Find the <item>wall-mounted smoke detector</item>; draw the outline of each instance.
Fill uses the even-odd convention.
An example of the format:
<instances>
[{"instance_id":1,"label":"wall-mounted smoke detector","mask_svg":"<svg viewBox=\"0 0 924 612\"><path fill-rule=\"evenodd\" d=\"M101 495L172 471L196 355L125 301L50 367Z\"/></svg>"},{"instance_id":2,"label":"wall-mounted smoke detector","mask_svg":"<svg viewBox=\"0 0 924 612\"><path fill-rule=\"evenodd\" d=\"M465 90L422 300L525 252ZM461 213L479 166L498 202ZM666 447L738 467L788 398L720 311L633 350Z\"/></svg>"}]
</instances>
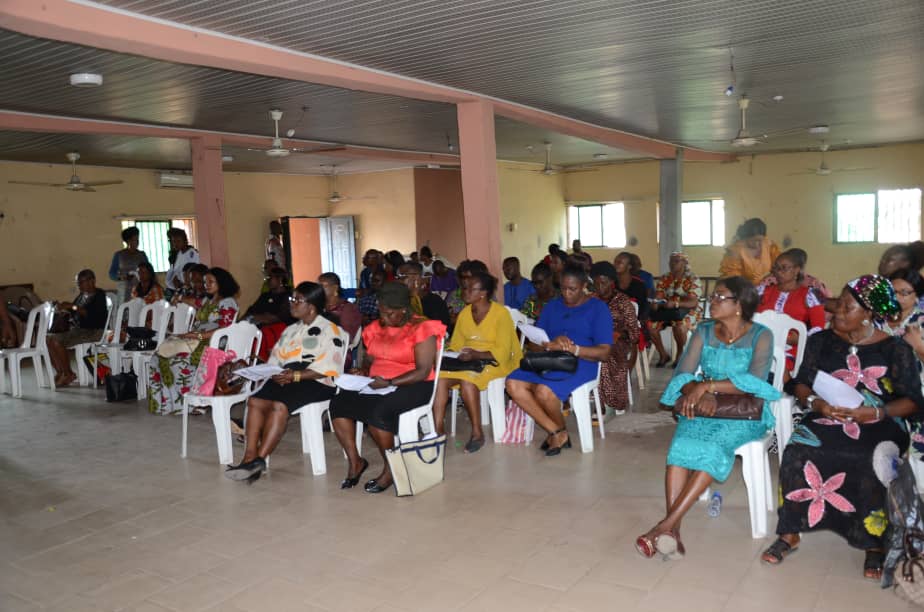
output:
<instances>
[{"instance_id":1,"label":"wall-mounted smoke detector","mask_svg":"<svg viewBox=\"0 0 924 612\"><path fill-rule=\"evenodd\" d=\"M103 82L103 76L95 73L75 73L70 75L69 80L71 86L77 87L88 88L101 86Z\"/></svg>"}]
</instances>

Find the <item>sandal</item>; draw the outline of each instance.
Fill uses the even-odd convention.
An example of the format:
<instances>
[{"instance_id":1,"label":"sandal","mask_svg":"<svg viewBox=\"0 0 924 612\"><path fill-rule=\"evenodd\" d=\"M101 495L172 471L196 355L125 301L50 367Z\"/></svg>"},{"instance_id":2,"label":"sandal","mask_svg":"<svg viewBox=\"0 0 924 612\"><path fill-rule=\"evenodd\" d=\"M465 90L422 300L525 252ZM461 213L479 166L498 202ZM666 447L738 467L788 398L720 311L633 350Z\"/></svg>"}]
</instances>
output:
<instances>
[{"instance_id":1,"label":"sandal","mask_svg":"<svg viewBox=\"0 0 924 612\"><path fill-rule=\"evenodd\" d=\"M645 534L638 537L635 542L635 548L639 554L646 558L653 558L658 551L656 545L657 538L653 541Z\"/></svg>"},{"instance_id":2,"label":"sandal","mask_svg":"<svg viewBox=\"0 0 924 612\"><path fill-rule=\"evenodd\" d=\"M867 550L866 553L863 569L863 574L864 578L878 581L881 580L882 576L884 557L884 552L877 550Z\"/></svg>"},{"instance_id":3,"label":"sandal","mask_svg":"<svg viewBox=\"0 0 924 612\"><path fill-rule=\"evenodd\" d=\"M485 443L485 437L479 438L471 438L465 446L463 451L466 453L474 453L478 451L482 448Z\"/></svg>"},{"instance_id":4,"label":"sandal","mask_svg":"<svg viewBox=\"0 0 924 612\"><path fill-rule=\"evenodd\" d=\"M775 542L762 553L761 557L761 561L769 565L778 565L789 555L798 550L798 546L793 546L781 538L777 538Z\"/></svg>"},{"instance_id":5,"label":"sandal","mask_svg":"<svg viewBox=\"0 0 924 612\"><path fill-rule=\"evenodd\" d=\"M549 445L548 449L544 452L547 457L558 456L564 448L572 448L572 444L570 440L570 434L562 444L556 447ZM561 433L567 433L567 428L563 428L556 431L551 434L550 437L554 436Z\"/></svg>"}]
</instances>

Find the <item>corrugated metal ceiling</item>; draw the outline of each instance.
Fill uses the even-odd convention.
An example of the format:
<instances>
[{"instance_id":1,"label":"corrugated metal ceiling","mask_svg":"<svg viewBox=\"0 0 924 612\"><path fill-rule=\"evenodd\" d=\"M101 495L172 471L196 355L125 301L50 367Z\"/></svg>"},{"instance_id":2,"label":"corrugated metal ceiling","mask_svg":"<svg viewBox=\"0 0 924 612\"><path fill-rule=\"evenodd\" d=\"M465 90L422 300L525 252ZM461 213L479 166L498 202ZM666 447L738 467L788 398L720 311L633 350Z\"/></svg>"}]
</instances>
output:
<instances>
[{"instance_id":1,"label":"corrugated metal ceiling","mask_svg":"<svg viewBox=\"0 0 924 612\"><path fill-rule=\"evenodd\" d=\"M758 134L824 123L832 126L831 141L870 144L924 139L924 4L919 0L750 0L374 0L100 0L105 5L483 93L608 126L686 144L729 150L728 143L739 127L735 101L721 93L733 80L729 69L730 51L734 54L737 90L756 101L749 120ZM804 133L771 140L763 149L783 149L808 146L815 140ZM781 105L769 102L776 93L786 97Z\"/></svg>"}]
</instances>

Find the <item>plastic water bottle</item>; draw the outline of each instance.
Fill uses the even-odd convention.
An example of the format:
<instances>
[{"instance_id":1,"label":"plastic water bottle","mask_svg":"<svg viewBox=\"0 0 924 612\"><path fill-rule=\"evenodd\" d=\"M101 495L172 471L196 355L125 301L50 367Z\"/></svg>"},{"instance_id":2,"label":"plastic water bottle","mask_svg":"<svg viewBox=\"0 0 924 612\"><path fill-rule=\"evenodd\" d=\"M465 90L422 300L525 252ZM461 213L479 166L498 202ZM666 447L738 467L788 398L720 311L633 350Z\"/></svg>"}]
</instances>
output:
<instances>
[{"instance_id":1,"label":"plastic water bottle","mask_svg":"<svg viewBox=\"0 0 924 612\"><path fill-rule=\"evenodd\" d=\"M709 502L707 509L707 515L713 518L719 517L721 513L722 501L722 497L719 491L715 491L712 495Z\"/></svg>"}]
</instances>

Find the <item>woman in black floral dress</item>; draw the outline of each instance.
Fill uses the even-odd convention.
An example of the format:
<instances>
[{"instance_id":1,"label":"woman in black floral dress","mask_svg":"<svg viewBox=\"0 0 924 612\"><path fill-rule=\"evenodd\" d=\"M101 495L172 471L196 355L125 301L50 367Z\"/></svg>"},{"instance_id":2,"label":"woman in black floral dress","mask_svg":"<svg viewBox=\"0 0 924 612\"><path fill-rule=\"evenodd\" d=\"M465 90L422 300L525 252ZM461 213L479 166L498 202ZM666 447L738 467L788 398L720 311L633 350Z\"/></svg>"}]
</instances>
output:
<instances>
[{"instance_id":1,"label":"woman in black floral dress","mask_svg":"<svg viewBox=\"0 0 924 612\"><path fill-rule=\"evenodd\" d=\"M906 420L919 419L919 407L924 404L915 354L906 343L875 328L874 321L897 314L899 308L890 281L873 274L848 282L837 301L831 329L810 336L803 363L794 382L794 395L809 411L796 429L784 451L780 471L781 501L777 531L779 538L761 556L766 563L778 564L799 546L801 532L829 529L844 537L850 546L865 550L864 577L879 580L882 570L884 534L887 527L886 486L894 476L896 458L905 453L909 443ZM858 408L832 406L812 392L817 373L824 372L850 385L864 397Z\"/></svg>"}]
</instances>

